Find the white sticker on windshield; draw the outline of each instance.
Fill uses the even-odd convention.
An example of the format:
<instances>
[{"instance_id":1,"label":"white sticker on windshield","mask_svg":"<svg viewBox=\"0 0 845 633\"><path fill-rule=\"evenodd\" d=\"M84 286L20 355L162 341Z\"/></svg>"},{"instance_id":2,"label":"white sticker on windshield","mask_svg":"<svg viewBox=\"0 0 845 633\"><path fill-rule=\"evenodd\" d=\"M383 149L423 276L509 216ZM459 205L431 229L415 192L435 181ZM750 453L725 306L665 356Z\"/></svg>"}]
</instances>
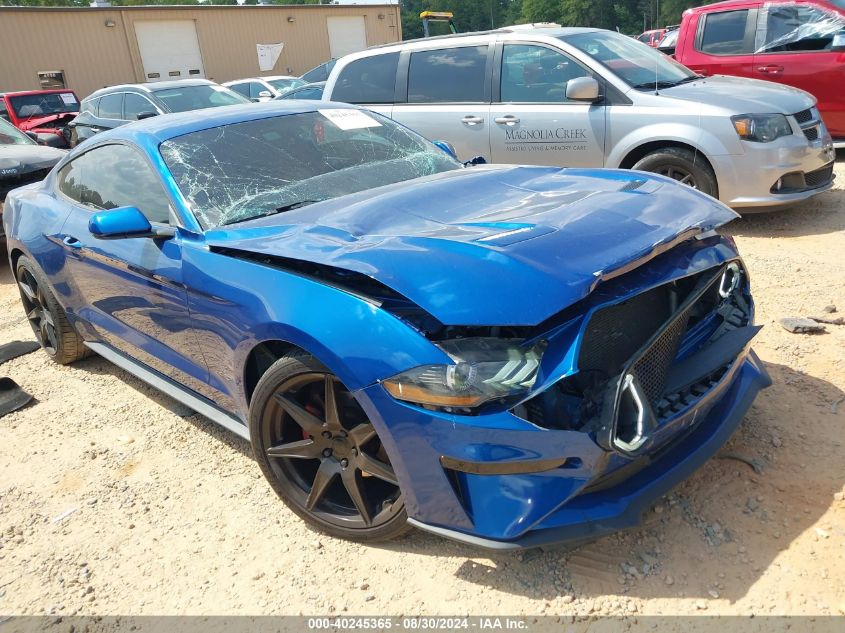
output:
<instances>
[{"instance_id":1,"label":"white sticker on windshield","mask_svg":"<svg viewBox=\"0 0 845 633\"><path fill-rule=\"evenodd\" d=\"M364 112L359 110L351 109L321 109L317 111L342 130L349 130L382 126L379 122Z\"/></svg>"},{"instance_id":2,"label":"white sticker on windshield","mask_svg":"<svg viewBox=\"0 0 845 633\"><path fill-rule=\"evenodd\" d=\"M63 102L68 105L76 105L78 102L76 98L73 94L67 93L60 93L60 96Z\"/></svg>"}]
</instances>

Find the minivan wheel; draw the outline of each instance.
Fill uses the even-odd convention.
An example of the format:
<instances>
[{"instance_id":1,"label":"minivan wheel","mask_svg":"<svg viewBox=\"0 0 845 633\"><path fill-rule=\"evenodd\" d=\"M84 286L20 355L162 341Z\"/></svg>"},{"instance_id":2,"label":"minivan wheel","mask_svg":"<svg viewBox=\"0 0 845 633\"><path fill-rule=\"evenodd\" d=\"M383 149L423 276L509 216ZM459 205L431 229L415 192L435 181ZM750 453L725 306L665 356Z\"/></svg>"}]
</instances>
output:
<instances>
[{"instance_id":1,"label":"minivan wheel","mask_svg":"<svg viewBox=\"0 0 845 633\"><path fill-rule=\"evenodd\" d=\"M68 364L86 357L90 351L84 346L83 341L70 324L64 311L53 295L43 275L35 264L27 256L20 256L16 263L15 275L24 309L28 320L39 343L52 360L60 364Z\"/></svg>"},{"instance_id":2,"label":"minivan wheel","mask_svg":"<svg viewBox=\"0 0 845 633\"><path fill-rule=\"evenodd\" d=\"M250 433L254 455L274 491L300 517L328 534L347 539L363 541L389 540L409 530L404 502L397 479L378 434L358 402L341 381L310 355L298 354L277 360L263 375L255 389L250 408Z\"/></svg>"},{"instance_id":3,"label":"minivan wheel","mask_svg":"<svg viewBox=\"0 0 845 633\"><path fill-rule=\"evenodd\" d=\"M714 197L718 197L717 179L712 169L706 160L699 154L687 149L674 147L667 147L648 154L637 162L632 169L653 172L673 179Z\"/></svg>"}]
</instances>

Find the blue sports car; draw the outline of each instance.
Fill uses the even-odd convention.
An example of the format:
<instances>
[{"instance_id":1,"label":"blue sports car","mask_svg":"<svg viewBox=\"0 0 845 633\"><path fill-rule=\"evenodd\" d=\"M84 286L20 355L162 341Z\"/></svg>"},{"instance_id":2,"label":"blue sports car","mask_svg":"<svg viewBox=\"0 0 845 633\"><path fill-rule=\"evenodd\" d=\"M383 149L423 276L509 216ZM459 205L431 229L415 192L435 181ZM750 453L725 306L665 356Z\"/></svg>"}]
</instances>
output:
<instances>
[{"instance_id":1,"label":"blue sports car","mask_svg":"<svg viewBox=\"0 0 845 633\"><path fill-rule=\"evenodd\" d=\"M412 526L495 549L583 541L636 523L646 507L708 459L729 437L769 376L748 345L756 332L747 273L732 240L713 231L736 215L706 195L660 176L628 171L463 165L447 152L388 119L355 107L319 102L282 101L151 118L104 133L71 151L43 181L10 192L4 214L9 256L25 311L44 350L58 363L70 363L94 351L248 440L269 483L294 512L327 533L357 540L388 539Z\"/></svg>"}]
</instances>

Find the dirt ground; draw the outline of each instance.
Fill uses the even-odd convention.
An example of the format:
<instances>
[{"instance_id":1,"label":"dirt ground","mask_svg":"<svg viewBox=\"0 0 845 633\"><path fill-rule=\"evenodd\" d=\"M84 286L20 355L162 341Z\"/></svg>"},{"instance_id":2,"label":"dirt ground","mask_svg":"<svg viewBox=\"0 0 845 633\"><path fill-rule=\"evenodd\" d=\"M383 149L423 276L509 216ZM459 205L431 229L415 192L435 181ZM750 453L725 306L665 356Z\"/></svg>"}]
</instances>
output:
<instances>
[{"instance_id":1,"label":"dirt ground","mask_svg":"<svg viewBox=\"0 0 845 633\"><path fill-rule=\"evenodd\" d=\"M829 325L825 334L789 334L776 323L780 317L818 315L831 303L845 315L845 159L840 154L837 189L789 211L744 217L725 228L735 237L751 271L759 323L765 326L754 347L773 377L774 386L762 393L720 458L713 459L648 513L643 529L606 538L574 551L491 554L418 532L390 545L362 546L328 538L309 529L274 496L252 459L248 445L98 357L60 368L39 351L9 362L0 369L37 397L37 402L0 420L0 614L566 614L845 614L845 326ZM0 268L0 342L32 338L5 261ZM730 455L753 460L760 473Z\"/></svg>"}]
</instances>

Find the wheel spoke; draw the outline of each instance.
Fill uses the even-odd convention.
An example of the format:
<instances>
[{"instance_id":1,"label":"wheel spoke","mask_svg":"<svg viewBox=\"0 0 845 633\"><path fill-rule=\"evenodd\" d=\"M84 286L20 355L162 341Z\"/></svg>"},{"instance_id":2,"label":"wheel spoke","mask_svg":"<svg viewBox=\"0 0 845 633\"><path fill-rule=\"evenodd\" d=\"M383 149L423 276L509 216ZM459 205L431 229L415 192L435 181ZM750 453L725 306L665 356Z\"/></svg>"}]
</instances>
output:
<instances>
[{"instance_id":1,"label":"wheel spoke","mask_svg":"<svg viewBox=\"0 0 845 633\"><path fill-rule=\"evenodd\" d=\"M376 436L376 431L372 424L368 423L363 423L355 427L348 433L349 437L359 448Z\"/></svg>"},{"instance_id":2,"label":"wheel spoke","mask_svg":"<svg viewBox=\"0 0 845 633\"><path fill-rule=\"evenodd\" d=\"M44 308L41 312L41 317L46 324L53 328L55 327L54 321L49 309Z\"/></svg>"},{"instance_id":3,"label":"wheel spoke","mask_svg":"<svg viewBox=\"0 0 845 633\"><path fill-rule=\"evenodd\" d=\"M326 374L324 381L324 412L326 424L329 430L336 432L342 431L342 426L337 405L336 395L333 378L330 374Z\"/></svg>"},{"instance_id":4,"label":"wheel spoke","mask_svg":"<svg viewBox=\"0 0 845 633\"><path fill-rule=\"evenodd\" d=\"M691 175L687 174L687 175L681 178L680 178L679 182L683 184L690 184L691 180Z\"/></svg>"},{"instance_id":5,"label":"wheel spoke","mask_svg":"<svg viewBox=\"0 0 845 633\"><path fill-rule=\"evenodd\" d=\"M28 282L21 280L18 283L21 289L29 300L34 303L37 303L36 293L31 287Z\"/></svg>"},{"instance_id":6,"label":"wheel spoke","mask_svg":"<svg viewBox=\"0 0 845 633\"><path fill-rule=\"evenodd\" d=\"M42 319L41 314L41 310L37 306L30 310L27 314L27 318L31 321L40 323L41 319Z\"/></svg>"},{"instance_id":7,"label":"wheel spoke","mask_svg":"<svg viewBox=\"0 0 845 633\"><path fill-rule=\"evenodd\" d=\"M318 418L297 404L280 394L276 394L275 398L285 412L289 414L293 419L304 431L313 436L318 435L324 430L323 422Z\"/></svg>"},{"instance_id":8,"label":"wheel spoke","mask_svg":"<svg viewBox=\"0 0 845 633\"><path fill-rule=\"evenodd\" d=\"M324 496L329 487L339 472L340 468L338 463L331 459L327 459L322 462L315 475L314 481L306 501L306 506L309 510L313 510L314 508Z\"/></svg>"},{"instance_id":9,"label":"wheel spoke","mask_svg":"<svg viewBox=\"0 0 845 633\"><path fill-rule=\"evenodd\" d=\"M360 470L391 484L398 486L398 481L392 468L388 465L362 452L360 452L358 458L357 466Z\"/></svg>"},{"instance_id":10,"label":"wheel spoke","mask_svg":"<svg viewBox=\"0 0 845 633\"><path fill-rule=\"evenodd\" d=\"M341 478L348 494L363 520L364 524L368 527L372 524L372 516L363 486L362 478L357 469L352 468L348 468L341 471Z\"/></svg>"},{"instance_id":11,"label":"wheel spoke","mask_svg":"<svg viewBox=\"0 0 845 633\"><path fill-rule=\"evenodd\" d=\"M282 444L272 447L267 450L267 455L272 458L287 458L316 459L320 457L320 451L313 439L304 439L303 440Z\"/></svg>"}]
</instances>

